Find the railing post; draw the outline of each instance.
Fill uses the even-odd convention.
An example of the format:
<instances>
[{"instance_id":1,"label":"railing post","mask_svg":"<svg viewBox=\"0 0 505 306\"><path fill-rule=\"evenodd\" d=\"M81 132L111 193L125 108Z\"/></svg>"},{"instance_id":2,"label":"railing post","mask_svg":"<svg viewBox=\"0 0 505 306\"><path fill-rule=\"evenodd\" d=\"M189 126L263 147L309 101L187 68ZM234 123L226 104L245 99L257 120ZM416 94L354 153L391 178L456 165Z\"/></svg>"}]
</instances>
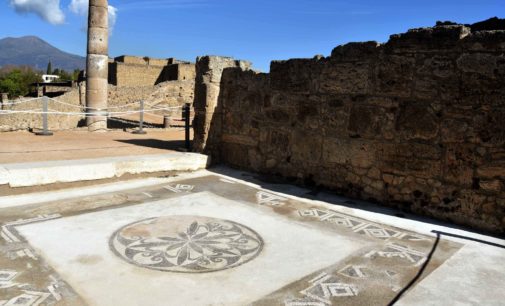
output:
<instances>
[{"instance_id":1,"label":"railing post","mask_svg":"<svg viewBox=\"0 0 505 306\"><path fill-rule=\"evenodd\" d=\"M44 96L43 98L42 96L43 104L42 108L43 110L42 116L43 124L43 128L42 132L35 133L37 134L35 135L44 136L52 136L53 134L52 132L48 130L48 97Z\"/></svg>"},{"instance_id":2,"label":"railing post","mask_svg":"<svg viewBox=\"0 0 505 306\"><path fill-rule=\"evenodd\" d=\"M163 118L163 125L165 129L166 129L170 128L172 124L171 115L164 115Z\"/></svg>"},{"instance_id":3,"label":"railing post","mask_svg":"<svg viewBox=\"0 0 505 306\"><path fill-rule=\"evenodd\" d=\"M8 94L6 93L2 93L0 97L0 110L4 110L4 107L6 110L8 103Z\"/></svg>"},{"instance_id":4,"label":"railing post","mask_svg":"<svg viewBox=\"0 0 505 306\"><path fill-rule=\"evenodd\" d=\"M134 134L138 134L143 135L147 133L143 130L144 112L144 102L142 99L140 102L140 112L139 125L139 129L132 132Z\"/></svg>"},{"instance_id":5,"label":"railing post","mask_svg":"<svg viewBox=\"0 0 505 306\"><path fill-rule=\"evenodd\" d=\"M185 147L187 151L191 151L190 134L190 103L186 103L183 109L184 116L185 122Z\"/></svg>"}]
</instances>

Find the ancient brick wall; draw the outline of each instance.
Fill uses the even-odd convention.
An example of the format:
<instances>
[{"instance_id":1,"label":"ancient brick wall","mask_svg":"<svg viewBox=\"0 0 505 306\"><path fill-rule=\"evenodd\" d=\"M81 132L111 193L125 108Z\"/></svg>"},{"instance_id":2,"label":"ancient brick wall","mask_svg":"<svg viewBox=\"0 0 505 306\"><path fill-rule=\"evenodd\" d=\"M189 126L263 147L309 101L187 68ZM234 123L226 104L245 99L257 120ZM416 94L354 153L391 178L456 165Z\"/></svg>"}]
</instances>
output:
<instances>
[{"instance_id":1,"label":"ancient brick wall","mask_svg":"<svg viewBox=\"0 0 505 306\"><path fill-rule=\"evenodd\" d=\"M157 59L145 57L123 56L119 56L109 63L109 76L108 74L109 83L118 87L132 87L153 86L163 82L170 81L191 80L195 80L195 64L188 63L171 58L167 59Z\"/></svg>"},{"instance_id":2,"label":"ancient brick wall","mask_svg":"<svg viewBox=\"0 0 505 306\"><path fill-rule=\"evenodd\" d=\"M387 44L380 45L375 42L353 43L335 48L330 57L272 62L270 74L261 74L238 67L219 67L209 71L198 71L195 96L212 100L217 91L219 115L211 119L202 115L195 119L195 138L199 137L197 127L206 124L212 137L196 148L213 154L214 160L258 172L279 175L312 185L324 186L353 197L375 200L384 204L478 228L498 232L505 232L505 31L491 31L471 32L471 28L461 25L440 25L433 28L416 29L400 35L393 35ZM215 70L220 78L213 81L212 91L201 81L207 75L214 75Z\"/></svg>"},{"instance_id":3,"label":"ancient brick wall","mask_svg":"<svg viewBox=\"0 0 505 306\"><path fill-rule=\"evenodd\" d=\"M115 74L109 81L111 83L119 87L153 86L159 82L160 75L161 75L165 66L139 65L127 64L119 62L114 63L109 65L113 67L112 70Z\"/></svg>"},{"instance_id":4,"label":"ancient brick wall","mask_svg":"<svg viewBox=\"0 0 505 306\"><path fill-rule=\"evenodd\" d=\"M165 80L176 80L180 81L189 80L194 80L196 77L196 73L195 64L185 63L183 64L173 64L166 66L162 73L161 78Z\"/></svg>"}]
</instances>

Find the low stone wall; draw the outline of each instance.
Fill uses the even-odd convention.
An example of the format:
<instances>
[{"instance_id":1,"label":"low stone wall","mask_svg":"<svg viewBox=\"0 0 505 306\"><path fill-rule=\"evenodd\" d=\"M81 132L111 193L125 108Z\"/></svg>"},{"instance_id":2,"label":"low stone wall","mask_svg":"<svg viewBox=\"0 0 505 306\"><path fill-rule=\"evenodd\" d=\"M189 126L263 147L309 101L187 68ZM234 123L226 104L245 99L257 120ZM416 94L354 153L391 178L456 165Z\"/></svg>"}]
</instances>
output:
<instances>
[{"instance_id":1,"label":"low stone wall","mask_svg":"<svg viewBox=\"0 0 505 306\"><path fill-rule=\"evenodd\" d=\"M181 109L166 111L159 111L155 113L158 116L170 114L176 117L181 117L182 107L185 103L193 103L195 80L188 80L186 81L169 81L153 86L121 87L109 85L109 106L113 112L139 109L139 100L145 101L146 105L146 109L169 107L181 107ZM38 129L42 127L42 114L33 114L17 113L8 115L0 114L0 132L21 130ZM85 83L83 82L77 87L55 99L74 106L60 104L53 102L49 102L49 109L60 112L84 112L85 98ZM48 120L50 129L54 131L73 129L79 127L84 126L84 116L66 115L49 115ZM36 101L4 107L4 110L23 111L42 111L42 100ZM115 109L119 106L129 105L133 104L127 108ZM23 100L14 100L15 104Z\"/></svg>"},{"instance_id":2,"label":"low stone wall","mask_svg":"<svg viewBox=\"0 0 505 306\"><path fill-rule=\"evenodd\" d=\"M42 129L43 123L41 114L14 113L16 114L0 114L0 132L5 132L21 130ZM74 89L54 99L58 101L49 100L48 106L49 112L54 111L70 113L81 112L83 111L80 104L79 89ZM72 129L85 125L85 116L50 114L48 116L48 125L49 129L54 131ZM29 100L32 98L24 98L22 99L14 100L15 105L5 105L2 110L21 111L25 111L42 112L43 101L40 98L26 103L20 103L24 100ZM57 103L62 101L64 104Z\"/></svg>"},{"instance_id":3,"label":"low stone wall","mask_svg":"<svg viewBox=\"0 0 505 306\"><path fill-rule=\"evenodd\" d=\"M187 103L192 103L194 94L194 80L187 81L170 81L161 83L155 86L120 87L109 85L109 106L112 107L124 105L138 102L142 100L151 105L164 106L181 106Z\"/></svg>"},{"instance_id":4,"label":"low stone wall","mask_svg":"<svg viewBox=\"0 0 505 306\"><path fill-rule=\"evenodd\" d=\"M380 45L375 42L353 43L335 48L331 56L272 62L270 74L256 73L228 58L204 57L197 62L195 137L195 149L213 154L213 160L241 168L285 177L310 185L327 187L349 196L371 200L433 217L500 233L505 231L505 31L489 31L472 32L466 25L441 25L431 28L415 29L403 34L392 36L386 44Z\"/></svg>"}]
</instances>

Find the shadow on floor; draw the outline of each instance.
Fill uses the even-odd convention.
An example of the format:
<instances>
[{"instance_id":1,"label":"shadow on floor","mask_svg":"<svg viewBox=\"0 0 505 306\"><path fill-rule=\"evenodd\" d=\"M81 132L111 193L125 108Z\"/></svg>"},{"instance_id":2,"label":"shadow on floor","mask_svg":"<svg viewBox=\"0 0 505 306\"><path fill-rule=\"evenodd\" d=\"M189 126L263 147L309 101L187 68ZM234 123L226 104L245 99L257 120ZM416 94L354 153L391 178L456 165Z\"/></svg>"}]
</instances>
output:
<instances>
[{"instance_id":1,"label":"shadow on floor","mask_svg":"<svg viewBox=\"0 0 505 306\"><path fill-rule=\"evenodd\" d=\"M280 177L258 174L236 170L223 166L216 166L207 170L215 173L232 177L258 185L262 188L266 188L273 191L311 200L323 201L331 204L338 205L353 209L357 209L389 216L411 220L434 225L448 227L452 229L465 231L477 234L500 239L505 239L505 235L502 235L484 231L477 230L466 226L462 226L428 217L407 212L396 208L384 206L376 203L346 197L328 189L317 187L313 188L294 185L294 183ZM477 240L468 237L460 236L458 238L475 241ZM433 231L434 234L446 234L441 232ZM477 241L483 243L483 241Z\"/></svg>"},{"instance_id":2,"label":"shadow on floor","mask_svg":"<svg viewBox=\"0 0 505 306\"><path fill-rule=\"evenodd\" d=\"M125 143L140 146L151 148L160 149L174 150L185 151L185 140L170 140L148 139L130 139L126 140L114 140L118 142Z\"/></svg>"},{"instance_id":3,"label":"shadow on floor","mask_svg":"<svg viewBox=\"0 0 505 306\"><path fill-rule=\"evenodd\" d=\"M122 118L114 117L110 117L112 118L108 118L107 123L108 128L113 129L134 129L139 127L139 123L138 121ZM150 123L145 121L144 120L143 126L144 124L144 128L164 128L163 124Z\"/></svg>"},{"instance_id":4,"label":"shadow on floor","mask_svg":"<svg viewBox=\"0 0 505 306\"><path fill-rule=\"evenodd\" d=\"M347 207L399 218L404 218L437 226L444 226L452 229L461 230L496 238L503 239L503 235L499 235L475 230L470 228L456 225L426 217L412 214L395 208L381 206L381 205L360 200L351 199L337 194L330 190L318 188L309 188L292 185L293 183L278 177L272 176L268 176L235 170L222 166L216 166L207 170L219 174L224 175L258 185L262 188L268 189L273 191L311 200L323 201L332 204ZM426 260L420 268L417 273L406 286L402 288L392 300L386 305L390 306L394 305L420 280L425 270L430 263L433 255L436 251L440 240L444 235L476 242L500 248L505 248L503 245L488 241L466 236L434 230L431 232L437 236L428 255Z\"/></svg>"}]
</instances>

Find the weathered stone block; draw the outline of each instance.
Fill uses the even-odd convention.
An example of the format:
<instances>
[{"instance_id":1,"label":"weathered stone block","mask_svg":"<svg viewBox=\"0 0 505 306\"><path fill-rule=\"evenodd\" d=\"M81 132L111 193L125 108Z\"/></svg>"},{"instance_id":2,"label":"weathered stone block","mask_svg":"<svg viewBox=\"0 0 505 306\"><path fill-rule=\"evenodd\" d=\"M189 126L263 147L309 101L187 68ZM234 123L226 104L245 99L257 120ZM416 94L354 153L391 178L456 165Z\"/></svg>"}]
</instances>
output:
<instances>
[{"instance_id":1,"label":"weathered stone block","mask_svg":"<svg viewBox=\"0 0 505 306\"><path fill-rule=\"evenodd\" d=\"M502 185L501 181L497 180L488 180L484 181L480 181L480 183L479 185L482 190L486 192L495 193L499 193L502 189Z\"/></svg>"},{"instance_id":2,"label":"weathered stone block","mask_svg":"<svg viewBox=\"0 0 505 306\"><path fill-rule=\"evenodd\" d=\"M327 96L324 100L321 105L321 116L320 121L326 123L321 126L321 128L324 134L328 137L348 137L348 127L349 123L350 111L352 103L350 99L346 99L336 96Z\"/></svg>"},{"instance_id":3,"label":"weathered stone block","mask_svg":"<svg viewBox=\"0 0 505 306\"><path fill-rule=\"evenodd\" d=\"M389 42L385 45L390 51L405 50L416 52L420 50L441 49L446 49L456 47L459 41L471 34L470 28L462 25L443 25L430 28L426 28L410 29L407 33L392 35L391 34Z\"/></svg>"},{"instance_id":4,"label":"weathered stone block","mask_svg":"<svg viewBox=\"0 0 505 306\"><path fill-rule=\"evenodd\" d=\"M294 109L286 108L278 108L280 107L273 108L273 107L265 110L264 114L266 121L269 121L274 123L283 125L290 124L292 118L292 114L294 114Z\"/></svg>"},{"instance_id":5,"label":"weathered stone block","mask_svg":"<svg viewBox=\"0 0 505 306\"><path fill-rule=\"evenodd\" d=\"M412 83L414 78L415 62L415 58L408 56L399 56L394 55L390 56L383 56L377 64L375 71L375 82L377 83L375 91L377 93L385 94L400 97L408 97L411 95Z\"/></svg>"},{"instance_id":6,"label":"weathered stone block","mask_svg":"<svg viewBox=\"0 0 505 306\"><path fill-rule=\"evenodd\" d=\"M439 177L441 174L441 163L440 159L441 153L439 148L426 145L410 143L412 144L383 144L378 154L379 161L378 165L383 172L388 173L402 175L406 175L410 174L420 178L424 178Z\"/></svg>"},{"instance_id":7,"label":"weathered stone block","mask_svg":"<svg viewBox=\"0 0 505 306\"><path fill-rule=\"evenodd\" d=\"M221 152L226 152L226 156L222 156L228 164L238 167L242 168L246 168L250 165L249 158L249 147L238 144L232 143L223 143Z\"/></svg>"},{"instance_id":8,"label":"weathered stone block","mask_svg":"<svg viewBox=\"0 0 505 306\"><path fill-rule=\"evenodd\" d=\"M297 161L313 163L319 163L321 159L322 146L323 142L322 136L319 134L310 134L304 131L297 130L293 132L293 140L291 146L292 158Z\"/></svg>"},{"instance_id":9,"label":"weathered stone block","mask_svg":"<svg viewBox=\"0 0 505 306\"><path fill-rule=\"evenodd\" d=\"M270 68L271 88L275 90L300 93L309 92L313 89L313 81L317 76L317 72L318 64L316 60L308 59L295 59L287 61L273 61Z\"/></svg>"},{"instance_id":10,"label":"weathered stone block","mask_svg":"<svg viewBox=\"0 0 505 306\"><path fill-rule=\"evenodd\" d=\"M414 82L413 95L415 98L427 100L432 100L438 98L438 94L439 90L438 87L440 81L431 77L417 77Z\"/></svg>"},{"instance_id":11,"label":"weathered stone block","mask_svg":"<svg viewBox=\"0 0 505 306\"><path fill-rule=\"evenodd\" d=\"M463 120L453 119L446 119L441 121L441 141L445 143L451 143L458 142L460 143L466 141L468 136L470 127L468 123Z\"/></svg>"},{"instance_id":12,"label":"weathered stone block","mask_svg":"<svg viewBox=\"0 0 505 306\"><path fill-rule=\"evenodd\" d=\"M429 140L437 137L439 128L439 121L437 117L430 108L430 105L424 103L408 102L401 105L400 113L397 120L396 131L406 139L416 139Z\"/></svg>"},{"instance_id":13,"label":"weathered stone block","mask_svg":"<svg viewBox=\"0 0 505 306\"><path fill-rule=\"evenodd\" d=\"M311 129L315 129L319 128L320 124L320 111L321 107L312 101L307 101L298 103L297 104L296 112L297 110L296 119L296 123L302 126L306 129L310 130Z\"/></svg>"},{"instance_id":14,"label":"weathered stone block","mask_svg":"<svg viewBox=\"0 0 505 306\"><path fill-rule=\"evenodd\" d=\"M505 178L505 164L494 164L492 165L488 165L482 166L477 169L477 173L479 177L486 178Z\"/></svg>"},{"instance_id":15,"label":"weathered stone block","mask_svg":"<svg viewBox=\"0 0 505 306\"><path fill-rule=\"evenodd\" d=\"M480 74L491 77L494 77L494 73L497 65L497 56L488 54L480 53L471 53L469 54L464 54L458 58L457 63L458 68L464 72L471 72Z\"/></svg>"},{"instance_id":16,"label":"weathered stone block","mask_svg":"<svg viewBox=\"0 0 505 306\"><path fill-rule=\"evenodd\" d=\"M476 146L469 144L447 144L444 156L443 171L443 177L445 182L461 186L470 187L474 182L474 169L477 164L480 163L479 158L476 152Z\"/></svg>"},{"instance_id":17,"label":"weathered stone block","mask_svg":"<svg viewBox=\"0 0 505 306\"><path fill-rule=\"evenodd\" d=\"M367 42L354 42L339 46L338 46L332 50L331 57L333 60L344 61L365 59L368 60L373 59L374 55L378 54L380 44L375 41L369 41Z\"/></svg>"},{"instance_id":18,"label":"weathered stone block","mask_svg":"<svg viewBox=\"0 0 505 306\"><path fill-rule=\"evenodd\" d=\"M355 63L338 63L326 65L322 72L318 86L319 92L327 94L366 94L369 90L369 64L364 62L357 62Z\"/></svg>"},{"instance_id":19,"label":"weathered stone block","mask_svg":"<svg viewBox=\"0 0 505 306\"><path fill-rule=\"evenodd\" d=\"M326 138L323 143L323 147L322 162L325 164L331 164L333 163L345 165L351 165L355 167L368 168L373 165L376 161L374 145L365 141L352 139Z\"/></svg>"},{"instance_id":20,"label":"weathered stone block","mask_svg":"<svg viewBox=\"0 0 505 306\"><path fill-rule=\"evenodd\" d=\"M461 48L470 50L475 51L485 51L492 50L501 51L505 51L505 31L479 31L475 32L461 40L459 44Z\"/></svg>"},{"instance_id":21,"label":"weathered stone block","mask_svg":"<svg viewBox=\"0 0 505 306\"><path fill-rule=\"evenodd\" d=\"M383 134L383 130L392 130L394 126L393 116L388 117L385 109L384 108L367 105L353 105L350 114L348 130L351 137L374 138L379 137Z\"/></svg>"},{"instance_id":22,"label":"weathered stone block","mask_svg":"<svg viewBox=\"0 0 505 306\"><path fill-rule=\"evenodd\" d=\"M221 139L222 141L227 143L231 143L248 146L257 146L258 144L258 140L246 135L238 135L224 134Z\"/></svg>"},{"instance_id":23,"label":"weathered stone block","mask_svg":"<svg viewBox=\"0 0 505 306\"><path fill-rule=\"evenodd\" d=\"M482 143L489 146L500 146L505 145L505 109L494 109L485 112L479 113L474 116L473 128Z\"/></svg>"},{"instance_id":24,"label":"weathered stone block","mask_svg":"<svg viewBox=\"0 0 505 306\"><path fill-rule=\"evenodd\" d=\"M453 57L441 55L425 55L423 60L422 65L417 68L417 74L421 75L432 76L442 78L446 78L452 76L454 72L455 68L454 62L452 58Z\"/></svg>"}]
</instances>

